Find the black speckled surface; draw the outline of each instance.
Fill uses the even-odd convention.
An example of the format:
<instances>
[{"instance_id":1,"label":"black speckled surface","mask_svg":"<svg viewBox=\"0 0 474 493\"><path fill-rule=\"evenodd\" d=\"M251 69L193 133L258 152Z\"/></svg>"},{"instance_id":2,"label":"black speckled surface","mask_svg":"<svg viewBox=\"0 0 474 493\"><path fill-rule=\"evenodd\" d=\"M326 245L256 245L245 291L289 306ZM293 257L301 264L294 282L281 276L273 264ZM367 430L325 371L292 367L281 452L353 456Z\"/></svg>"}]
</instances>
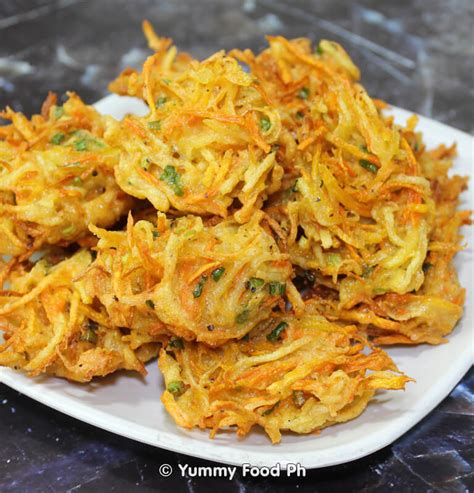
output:
<instances>
[{"instance_id":1,"label":"black speckled surface","mask_svg":"<svg viewBox=\"0 0 474 493\"><path fill-rule=\"evenodd\" d=\"M474 3L469 0L359 0L354 2L337 0L289 1L253 0L169 0L1 0L0 7L0 106L10 105L29 114L38 110L49 89L62 94L67 90L75 90L89 103L107 94L107 84L125 65L139 65L148 52L140 31L140 20L148 18L161 34L173 37L178 46L201 58L220 48L247 47L258 49L264 45L263 35L280 33L290 37L303 36L334 39L343 43L362 70L364 83L371 94L471 133L474 129ZM207 465L203 461L145 446L100 430L60 414L0 384L0 492L127 491L199 492L224 489L229 492L338 491L434 491L463 492L474 491L474 374L472 370L445 401L413 429L391 446L366 458L344 465L307 472L306 478L244 479L238 472L236 480L183 478L176 471L169 479L160 477L157 467L166 462L176 470L178 464Z\"/></svg>"}]
</instances>

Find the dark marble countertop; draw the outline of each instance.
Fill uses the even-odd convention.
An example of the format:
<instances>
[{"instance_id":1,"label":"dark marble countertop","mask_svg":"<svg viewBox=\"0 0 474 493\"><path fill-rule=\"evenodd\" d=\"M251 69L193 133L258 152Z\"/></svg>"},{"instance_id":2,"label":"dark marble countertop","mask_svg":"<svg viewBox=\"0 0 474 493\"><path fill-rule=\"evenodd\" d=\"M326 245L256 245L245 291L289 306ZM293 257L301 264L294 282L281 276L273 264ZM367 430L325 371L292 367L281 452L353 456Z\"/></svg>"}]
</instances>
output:
<instances>
[{"instance_id":1,"label":"dark marble countertop","mask_svg":"<svg viewBox=\"0 0 474 493\"><path fill-rule=\"evenodd\" d=\"M161 34L173 37L179 47L199 57L206 56L219 48L248 47L258 49L264 45L263 35L278 33L291 37L303 36L333 39L342 43L362 70L364 83L371 94L471 133L474 129L474 3L469 0L314 0L310 1L234 0L3 0L0 5L0 106L9 105L28 114L38 111L49 89L61 94L68 90L76 91L89 103L107 95L107 83L126 65L139 65L147 54L145 42L140 31L141 19L148 18ZM446 399L418 425L392 445L366 458L347 464L308 472L305 479L245 479L240 476L232 482L225 479L161 478L158 472L159 464L168 463L176 469L179 462L205 466L203 461L149 447L94 428L52 410L0 384L0 492L127 491L204 491L225 488L228 492L313 491L446 491L461 492L474 491L474 409L474 374L472 370Z\"/></svg>"}]
</instances>

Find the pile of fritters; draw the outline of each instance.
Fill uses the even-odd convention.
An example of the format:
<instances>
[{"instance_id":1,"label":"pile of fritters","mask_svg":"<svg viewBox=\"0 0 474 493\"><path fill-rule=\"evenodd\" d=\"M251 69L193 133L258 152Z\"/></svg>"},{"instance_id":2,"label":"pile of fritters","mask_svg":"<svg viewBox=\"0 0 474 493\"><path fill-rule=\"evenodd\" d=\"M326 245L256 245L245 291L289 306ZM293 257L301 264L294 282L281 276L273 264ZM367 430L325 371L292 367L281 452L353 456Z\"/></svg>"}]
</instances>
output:
<instances>
[{"instance_id":1,"label":"pile of fritters","mask_svg":"<svg viewBox=\"0 0 474 493\"><path fill-rule=\"evenodd\" d=\"M385 103L370 98L358 81L360 72L338 44L322 40L316 48L306 39L268 38L269 47L257 56L250 51L219 52L202 62L177 51L169 39L158 37L147 22L143 27L153 53L146 61L141 72L127 69L109 86L114 93L142 98L150 109L145 117L129 115L120 121L99 114L72 93L63 105L50 93L40 113L30 119L7 108L1 115L12 123L0 128L0 254L4 256L0 266L0 327L4 333L0 364L36 375L42 372L82 382L122 369L146 373L144 363L156 356L165 381L163 404L179 426L209 428L212 434L231 426L242 436L258 423L275 443L284 430L305 434L359 416L377 389L403 389L408 380L378 344L441 344L461 317L464 295L451 261L460 247L459 227L470 222L470 211L458 211L459 195L467 186L466 178L447 176L456 147L426 150L412 116L402 128L382 113Z\"/></svg>"}]
</instances>

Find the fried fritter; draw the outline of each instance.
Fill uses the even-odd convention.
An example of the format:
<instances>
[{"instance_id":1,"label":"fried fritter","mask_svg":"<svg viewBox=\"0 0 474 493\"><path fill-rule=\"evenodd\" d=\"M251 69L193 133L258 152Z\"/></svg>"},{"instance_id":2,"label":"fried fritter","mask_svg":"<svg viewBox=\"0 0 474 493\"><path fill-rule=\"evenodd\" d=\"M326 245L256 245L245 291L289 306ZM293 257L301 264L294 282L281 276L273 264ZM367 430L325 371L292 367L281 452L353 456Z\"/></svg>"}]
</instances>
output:
<instances>
[{"instance_id":1,"label":"fried fritter","mask_svg":"<svg viewBox=\"0 0 474 493\"><path fill-rule=\"evenodd\" d=\"M198 427L211 429L211 437L221 429L235 427L239 436L246 435L254 425L262 426L274 444L280 441L282 431L288 430L301 434L316 432L329 425L353 419L363 411L377 389L403 389L408 378L398 373L396 366L384 351L370 347L366 339L358 333L356 327L331 324L308 306L301 317L284 314L270 318L251 331L248 338L228 342L224 346L213 349L202 343L172 339L160 352L159 366L164 375L166 388L162 398L163 403L178 425L187 428ZM363 352L369 346L370 353Z\"/></svg>"},{"instance_id":2,"label":"fried fritter","mask_svg":"<svg viewBox=\"0 0 474 493\"><path fill-rule=\"evenodd\" d=\"M270 197L265 209L287 234L288 251L293 265L311 273L317 284L330 288L334 297L320 300L322 312L334 319L358 321L365 326L370 318L379 322L370 325L369 332L378 343L438 343L452 330L462 313L463 296L449 262L459 247L458 229L469 222L469 212L456 212L459 194L467 181L459 177L447 178L451 155L447 150L436 163L437 151L427 152L420 134L415 132L417 117L411 117L403 128L381 114L382 103L371 99L357 81L360 73L338 44L322 41L314 53L308 40L300 39L289 41L280 37L269 37L270 47L257 56L248 51L231 53L246 64L282 115L282 129L278 142L277 161L282 163L285 170L282 190ZM440 262L442 266L429 272L427 268ZM391 308L401 303L397 314ZM318 299L323 291L315 289Z\"/></svg>"},{"instance_id":3,"label":"fried fritter","mask_svg":"<svg viewBox=\"0 0 474 493\"><path fill-rule=\"evenodd\" d=\"M0 345L0 364L27 372L31 376L46 373L80 382L86 382L97 376L103 376L120 369L135 370L143 375L147 372L142 364L157 355L160 339L132 331L122 332L120 328L111 324L103 307L82 304L80 295L74 286L73 279L83 273L92 261L91 251L81 250L72 256L53 264L58 259L53 256L46 256L34 264L30 270L21 263L10 273L9 288L0 293L0 328L4 334L5 342Z\"/></svg>"},{"instance_id":4,"label":"fried fritter","mask_svg":"<svg viewBox=\"0 0 474 493\"><path fill-rule=\"evenodd\" d=\"M64 105L58 106L54 95L49 96L43 107L42 115L34 115L30 121L23 115L8 109L0 115L12 121L11 125L0 127L0 254L19 255L39 249L43 244L56 244L65 245L77 241L89 233L87 228L90 223L104 227L110 227L132 206L132 200L115 184L114 167L118 161L119 151L106 144L103 139L106 128L111 119L100 115L91 107L84 104L76 95L71 93Z\"/></svg>"},{"instance_id":5,"label":"fried fritter","mask_svg":"<svg viewBox=\"0 0 474 493\"><path fill-rule=\"evenodd\" d=\"M143 220L134 224L130 217L127 232L110 232L95 228L94 232L98 235L97 258L84 276L77 281L85 302L91 302L95 297L105 306L112 321L116 325L147 330L151 332L167 330L186 339L196 339L212 345L220 345L229 339L242 337L258 323L268 317L276 306L284 306L284 297L288 297L296 307L302 303L296 290L291 282L292 268L287 254L281 252L263 215L260 211L245 226L231 220L225 220L214 225L205 225L200 217L190 216L169 220L159 212L156 224Z\"/></svg>"},{"instance_id":6,"label":"fried fritter","mask_svg":"<svg viewBox=\"0 0 474 493\"><path fill-rule=\"evenodd\" d=\"M236 60L219 52L203 62L192 61L181 71L157 67L154 60L161 57L160 52L154 55L145 63L141 77L146 88L144 96L151 112L145 117L129 116L109 128L106 138L110 145L122 149L121 159L115 169L117 181L121 188L132 196L150 201L158 211L174 210L206 216L217 215L224 218L233 213L236 220L242 223L248 221L254 212L261 208L265 199L280 188L283 169L275 160L275 152L271 145L278 139L281 126L279 112L269 102L254 79L243 70Z\"/></svg>"}]
</instances>

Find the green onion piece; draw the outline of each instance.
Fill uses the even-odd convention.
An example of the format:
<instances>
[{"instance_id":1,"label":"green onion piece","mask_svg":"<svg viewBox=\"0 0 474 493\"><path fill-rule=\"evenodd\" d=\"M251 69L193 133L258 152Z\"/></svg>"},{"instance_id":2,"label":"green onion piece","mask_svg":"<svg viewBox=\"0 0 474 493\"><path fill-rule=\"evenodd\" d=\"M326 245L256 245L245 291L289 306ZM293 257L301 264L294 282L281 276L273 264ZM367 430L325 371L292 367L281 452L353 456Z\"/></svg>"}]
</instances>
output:
<instances>
[{"instance_id":1,"label":"green onion piece","mask_svg":"<svg viewBox=\"0 0 474 493\"><path fill-rule=\"evenodd\" d=\"M236 320L235 318L237 324L243 324L248 321L250 313L251 312L247 309L244 309L241 313L236 316Z\"/></svg>"},{"instance_id":2,"label":"green onion piece","mask_svg":"<svg viewBox=\"0 0 474 493\"><path fill-rule=\"evenodd\" d=\"M150 299L149 299L145 301L145 303L149 308L153 310L155 307L155 306L154 302Z\"/></svg>"},{"instance_id":3,"label":"green onion piece","mask_svg":"<svg viewBox=\"0 0 474 493\"><path fill-rule=\"evenodd\" d=\"M181 183L179 174L176 170L173 165L169 165L165 167L163 174L161 174L160 179L164 181L170 185L174 192L177 196L181 196L184 194Z\"/></svg>"},{"instance_id":4,"label":"green onion piece","mask_svg":"<svg viewBox=\"0 0 474 493\"><path fill-rule=\"evenodd\" d=\"M272 341L270 342L275 342L281 339L281 333L288 327L288 323L281 321L272 331L272 332L267 335L267 340Z\"/></svg>"},{"instance_id":5,"label":"green onion piece","mask_svg":"<svg viewBox=\"0 0 474 493\"><path fill-rule=\"evenodd\" d=\"M83 180L79 177L78 176L76 177L72 180L72 184L76 186L81 186L83 184Z\"/></svg>"},{"instance_id":6,"label":"green onion piece","mask_svg":"<svg viewBox=\"0 0 474 493\"><path fill-rule=\"evenodd\" d=\"M207 279L207 276L202 276L200 280L193 290L193 294L194 298L198 298L201 296L204 285Z\"/></svg>"},{"instance_id":7,"label":"green onion piece","mask_svg":"<svg viewBox=\"0 0 474 493\"><path fill-rule=\"evenodd\" d=\"M165 96L162 96L158 97L155 103L156 107L162 107L168 100L169 99Z\"/></svg>"},{"instance_id":8,"label":"green onion piece","mask_svg":"<svg viewBox=\"0 0 474 493\"><path fill-rule=\"evenodd\" d=\"M158 238L160 235L161 234L157 231L152 231L152 235L154 239Z\"/></svg>"},{"instance_id":9,"label":"green onion piece","mask_svg":"<svg viewBox=\"0 0 474 493\"><path fill-rule=\"evenodd\" d=\"M59 145L64 140L65 136L65 134L61 132L54 134L51 139L51 143L55 145Z\"/></svg>"},{"instance_id":10,"label":"green onion piece","mask_svg":"<svg viewBox=\"0 0 474 493\"><path fill-rule=\"evenodd\" d=\"M262 413L262 416L266 416L272 413L278 406L280 402L281 401L277 401L273 406L266 410Z\"/></svg>"},{"instance_id":11,"label":"green onion piece","mask_svg":"<svg viewBox=\"0 0 474 493\"><path fill-rule=\"evenodd\" d=\"M163 83L166 83L164 84L168 85L172 82L170 81L172 80L165 78L162 79Z\"/></svg>"},{"instance_id":12,"label":"green onion piece","mask_svg":"<svg viewBox=\"0 0 474 493\"><path fill-rule=\"evenodd\" d=\"M98 340L98 337L96 333L93 328L89 328L83 332L80 336L80 340L83 341L88 342L92 344L96 344Z\"/></svg>"},{"instance_id":13,"label":"green onion piece","mask_svg":"<svg viewBox=\"0 0 474 493\"><path fill-rule=\"evenodd\" d=\"M172 337L174 338L171 338L169 343L168 346L172 348L181 349L185 348L184 347L184 344L182 339L177 337Z\"/></svg>"},{"instance_id":14,"label":"green onion piece","mask_svg":"<svg viewBox=\"0 0 474 493\"><path fill-rule=\"evenodd\" d=\"M339 254L335 253L329 253L328 256L328 261L329 265L334 266L339 266L341 262L341 257Z\"/></svg>"},{"instance_id":15,"label":"green onion piece","mask_svg":"<svg viewBox=\"0 0 474 493\"><path fill-rule=\"evenodd\" d=\"M323 50L321 46L321 44L319 44L316 49L316 54L321 55L323 54Z\"/></svg>"},{"instance_id":16,"label":"green onion piece","mask_svg":"<svg viewBox=\"0 0 474 493\"><path fill-rule=\"evenodd\" d=\"M173 381L168 384L167 389L169 392L175 395L180 395L184 390L184 385L182 381Z\"/></svg>"},{"instance_id":17,"label":"green onion piece","mask_svg":"<svg viewBox=\"0 0 474 493\"><path fill-rule=\"evenodd\" d=\"M62 230L62 234L66 235L67 236L73 234L75 230L75 226L73 225L69 225L69 226L65 228Z\"/></svg>"},{"instance_id":18,"label":"green onion piece","mask_svg":"<svg viewBox=\"0 0 474 493\"><path fill-rule=\"evenodd\" d=\"M65 112L64 108L61 106L55 106L53 111L53 115L56 120L60 119L64 114Z\"/></svg>"},{"instance_id":19,"label":"green onion piece","mask_svg":"<svg viewBox=\"0 0 474 493\"><path fill-rule=\"evenodd\" d=\"M303 87L298 93L298 97L305 100L308 98L309 94L309 88L305 87Z\"/></svg>"},{"instance_id":20,"label":"green onion piece","mask_svg":"<svg viewBox=\"0 0 474 493\"><path fill-rule=\"evenodd\" d=\"M257 289L263 286L265 282L264 279L252 277L246 283L246 288L252 292L253 293L257 291Z\"/></svg>"},{"instance_id":21,"label":"green onion piece","mask_svg":"<svg viewBox=\"0 0 474 493\"><path fill-rule=\"evenodd\" d=\"M275 282L270 282L268 285L270 295L277 296L282 296L285 294L286 290L286 285L285 283Z\"/></svg>"},{"instance_id":22,"label":"green onion piece","mask_svg":"<svg viewBox=\"0 0 474 493\"><path fill-rule=\"evenodd\" d=\"M261 128L263 132L268 132L270 129L272 125L270 119L267 117L265 116L260 119L260 128Z\"/></svg>"},{"instance_id":23,"label":"green onion piece","mask_svg":"<svg viewBox=\"0 0 474 493\"><path fill-rule=\"evenodd\" d=\"M292 185L291 191L295 193L298 192L298 180L296 180L293 186Z\"/></svg>"},{"instance_id":24,"label":"green onion piece","mask_svg":"<svg viewBox=\"0 0 474 493\"><path fill-rule=\"evenodd\" d=\"M304 392L301 390L294 390L292 395L294 403L296 407L301 408L304 404L306 400L306 399L304 396Z\"/></svg>"},{"instance_id":25,"label":"green onion piece","mask_svg":"<svg viewBox=\"0 0 474 493\"><path fill-rule=\"evenodd\" d=\"M78 151L86 151L88 146L87 142L88 141L84 138L74 142L74 148Z\"/></svg>"},{"instance_id":26,"label":"green onion piece","mask_svg":"<svg viewBox=\"0 0 474 493\"><path fill-rule=\"evenodd\" d=\"M378 167L374 164L367 160L363 159L362 158L359 162L360 166L369 171L372 173L376 174L378 171Z\"/></svg>"},{"instance_id":27,"label":"green onion piece","mask_svg":"<svg viewBox=\"0 0 474 493\"><path fill-rule=\"evenodd\" d=\"M211 275L214 281L217 282L218 282L224 273L225 272L225 268L223 267L219 267L212 271Z\"/></svg>"},{"instance_id":28,"label":"green onion piece","mask_svg":"<svg viewBox=\"0 0 474 493\"><path fill-rule=\"evenodd\" d=\"M157 120L155 121L148 122L147 126L152 130L160 130L161 128L161 121Z\"/></svg>"}]
</instances>

